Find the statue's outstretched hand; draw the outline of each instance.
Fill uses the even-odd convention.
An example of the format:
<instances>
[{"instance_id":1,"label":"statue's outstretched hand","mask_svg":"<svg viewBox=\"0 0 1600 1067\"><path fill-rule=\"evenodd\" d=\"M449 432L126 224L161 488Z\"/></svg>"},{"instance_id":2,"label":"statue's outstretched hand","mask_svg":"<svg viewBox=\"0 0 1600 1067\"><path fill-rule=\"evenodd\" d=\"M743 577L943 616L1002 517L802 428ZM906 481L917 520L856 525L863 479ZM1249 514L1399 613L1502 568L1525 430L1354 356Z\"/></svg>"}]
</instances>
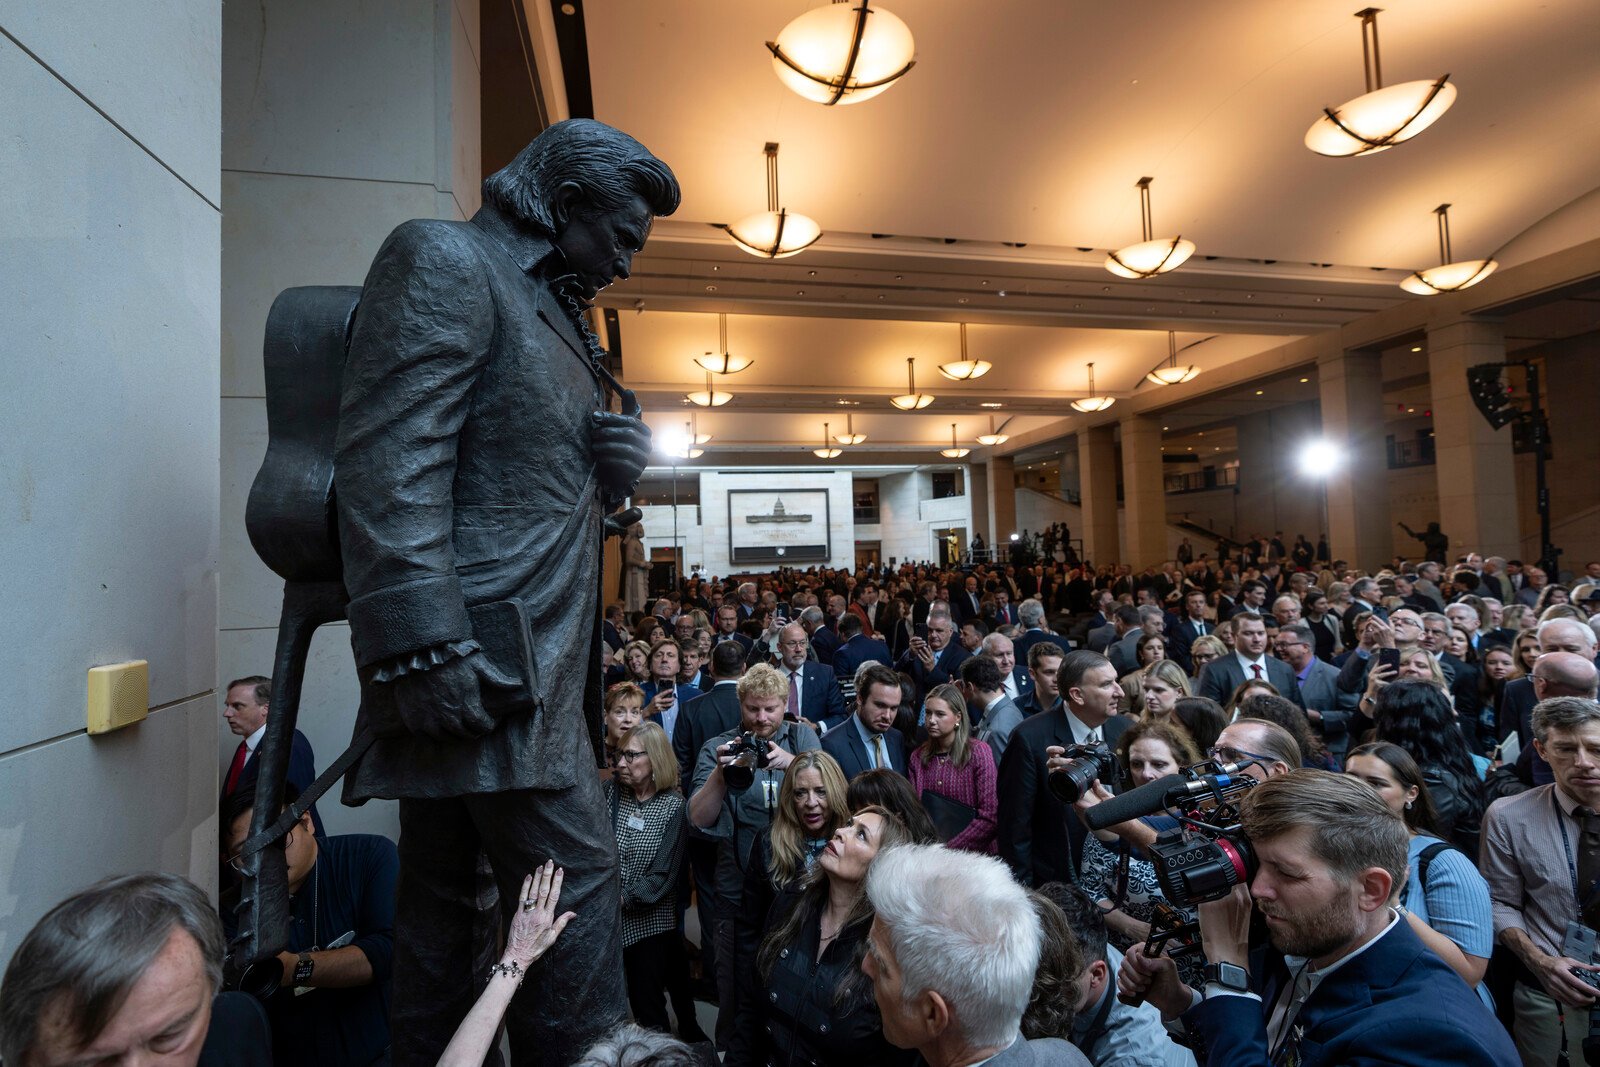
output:
<instances>
[{"instance_id":1,"label":"statue's outstretched hand","mask_svg":"<svg viewBox=\"0 0 1600 1067\"><path fill-rule=\"evenodd\" d=\"M395 703L404 724L412 734L434 740L450 740L480 736L494 729L495 720L483 709L478 668L484 656L475 652L427 670L412 671L384 684L392 686Z\"/></svg>"},{"instance_id":2,"label":"statue's outstretched hand","mask_svg":"<svg viewBox=\"0 0 1600 1067\"><path fill-rule=\"evenodd\" d=\"M637 506L607 516L604 520L604 536L609 537L615 536L620 537L625 535L629 528L641 521L643 517L642 511Z\"/></svg>"},{"instance_id":3,"label":"statue's outstretched hand","mask_svg":"<svg viewBox=\"0 0 1600 1067\"><path fill-rule=\"evenodd\" d=\"M591 446L598 478L603 488L615 495L628 495L641 476L649 460L651 447L651 431L641 418L610 412L594 412L591 417Z\"/></svg>"}]
</instances>

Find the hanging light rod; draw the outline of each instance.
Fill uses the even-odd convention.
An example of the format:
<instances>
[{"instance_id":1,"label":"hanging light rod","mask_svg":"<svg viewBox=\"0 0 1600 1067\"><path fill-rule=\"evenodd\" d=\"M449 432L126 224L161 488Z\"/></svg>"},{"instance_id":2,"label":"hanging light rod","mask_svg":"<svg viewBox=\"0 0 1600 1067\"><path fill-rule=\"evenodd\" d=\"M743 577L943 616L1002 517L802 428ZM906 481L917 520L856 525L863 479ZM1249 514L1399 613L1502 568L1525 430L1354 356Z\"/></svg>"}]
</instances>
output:
<instances>
[{"instance_id":1,"label":"hanging light rod","mask_svg":"<svg viewBox=\"0 0 1600 1067\"><path fill-rule=\"evenodd\" d=\"M1419 80L1383 87L1376 18L1382 9L1367 8L1354 14L1361 22L1366 93L1335 108L1326 108L1305 134L1304 142L1309 149L1323 155L1337 157L1356 156L1380 152L1413 138L1438 120L1453 103L1457 92L1447 73L1434 80Z\"/></svg>"},{"instance_id":2,"label":"hanging light rod","mask_svg":"<svg viewBox=\"0 0 1600 1067\"><path fill-rule=\"evenodd\" d=\"M1194 342L1179 349L1176 344L1175 332L1168 330L1168 357L1147 373L1140 383L1134 385L1136 389L1146 382L1157 385L1175 385L1193 380L1202 371L1198 365L1178 366L1176 355L1212 338L1207 338Z\"/></svg>"},{"instance_id":3,"label":"hanging light rod","mask_svg":"<svg viewBox=\"0 0 1600 1067\"><path fill-rule=\"evenodd\" d=\"M695 357L696 364L707 371L720 374L732 374L737 373L753 365L754 360L748 357L732 355L728 350L727 333L727 313L719 313L719 354L707 351L703 356Z\"/></svg>"},{"instance_id":4,"label":"hanging light rod","mask_svg":"<svg viewBox=\"0 0 1600 1067\"><path fill-rule=\"evenodd\" d=\"M1470 261L1452 262L1448 217L1449 204L1443 204L1436 208L1441 265L1415 272L1399 283L1403 290L1419 295L1432 295L1466 289L1488 277L1497 267L1497 262L1491 258Z\"/></svg>"},{"instance_id":5,"label":"hanging light rod","mask_svg":"<svg viewBox=\"0 0 1600 1067\"><path fill-rule=\"evenodd\" d=\"M696 435L691 421L685 423L685 439L676 453L680 459L695 459L704 455L704 449L696 447Z\"/></svg>"},{"instance_id":6,"label":"hanging light rod","mask_svg":"<svg viewBox=\"0 0 1600 1067\"><path fill-rule=\"evenodd\" d=\"M959 446L956 434L956 423L951 423L951 446L940 451L941 455L947 458L956 459L962 458L968 455L972 449Z\"/></svg>"},{"instance_id":7,"label":"hanging light rod","mask_svg":"<svg viewBox=\"0 0 1600 1067\"><path fill-rule=\"evenodd\" d=\"M848 3L837 0L804 13L790 22L767 47L772 54L774 71L785 86L808 100L830 106L860 103L884 91L915 66L913 36L904 22L890 12L870 6L870 0Z\"/></svg>"},{"instance_id":8,"label":"hanging light rod","mask_svg":"<svg viewBox=\"0 0 1600 1067\"><path fill-rule=\"evenodd\" d=\"M834 440L843 445L849 446L861 444L866 440L866 435L855 433L853 429L853 415L847 412L847 430L846 434L834 436Z\"/></svg>"},{"instance_id":9,"label":"hanging light rod","mask_svg":"<svg viewBox=\"0 0 1600 1067\"><path fill-rule=\"evenodd\" d=\"M1003 443L1009 439L1009 435L1003 432L1005 427L1012 420L1009 418L997 429L995 425L995 418L991 413L989 417L990 433L979 435L976 439L978 443L987 446L995 446Z\"/></svg>"},{"instance_id":10,"label":"hanging light rod","mask_svg":"<svg viewBox=\"0 0 1600 1067\"><path fill-rule=\"evenodd\" d=\"M719 407L725 405L734 397L732 393L715 391L712 386L712 373L706 372L706 389L702 391L694 391L686 394L686 398L690 403L703 407Z\"/></svg>"},{"instance_id":11,"label":"hanging light rod","mask_svg":"<svg viewBox=\"0 0 1600 1067\"><path fill-rule=\"evenodd\" d=\"M691 412L691 429L690 440L693 445L700 445L710 442L713 438L711 434L702 434L698 432L697 416L697 412Z\"/></svg>"},{"instance_id":12,"label":"hanging light rod","mask_svg":"<svg viewBox=\"0 0 1600 1067\"><path fill-rule=\"evenodd\" d=\"M1133 279L1147 278L1174 270L1190 258L1196 250L1195 244L1179 236L1157 239L1153 237L1153 229L1150 188L1153 178L1144 176L1136 183L1139 190L1143 241L1109 253L1103 266L1110 272L1121 277Z\"/></svg>"},{"instance_id":13,"label":"hanging light rod","mask_svg":"<svg viewBox=\"0 0 1600 1067\"><path fill-rule=\"evenodd\" d=\"M1089 362L1088 367L1088 378L1089 396L1072 401L1070 406L1079 412L1090 413L1102 411L1107 409L1115 403L1114 397L1095 394L1094 362Z\"/></svg>"},{"instance_id":14,"label":"hanging light rod","mask_svg":"<svg viewBox=\"0 0 1600 1067\"><path fill-rule=\"evenodd\" d=\"M831 445L829 434L829 423L824 421L824 433L822 437L822 447L812 450L814 455L822 459L831 459L836 458L842 454L842 449Z\"/></svg>"},{"instance_id":15,"label":"hanging light rod","mask_svg":"<svg viewBox=\"0 0 1600 1067\"><path fill-rule=\"evenodd\" d=\"M770 142L764 145L767 175L767 211L752 214L725 228L728 235L742 250L761 258L775 259L793 256L820 239L822 233L818 224L808 216L789 212L781 206L778 181L778 143Z\"/></svg>"},{"instance_id":16,"label":"hanging light rod","mask_svg":"<svg viewBox=\"0 0 1600 1067\"><path fill-rule=\"evenodd\" d=\"M962 322L959 326L961 360L942 364L938 368L941 374L950 379L959 381L976 379L986 374L993 367L989 361L968 358L967 335L967 324Z\"/></svg>"},{"instance_id":17,"label":"hanging light rod","mask_svg":"<svg viewBox=\"0 0 1600 1067\"><path fill-rule=\"evenodd\" d=\"M902 410L919 410L927 407L934 401L935 397L929 394L918 393L915 386L914 375L914 357L906 360L908 371L908 393L891 397L891 403Z\"/></svg>"}]
</instances>

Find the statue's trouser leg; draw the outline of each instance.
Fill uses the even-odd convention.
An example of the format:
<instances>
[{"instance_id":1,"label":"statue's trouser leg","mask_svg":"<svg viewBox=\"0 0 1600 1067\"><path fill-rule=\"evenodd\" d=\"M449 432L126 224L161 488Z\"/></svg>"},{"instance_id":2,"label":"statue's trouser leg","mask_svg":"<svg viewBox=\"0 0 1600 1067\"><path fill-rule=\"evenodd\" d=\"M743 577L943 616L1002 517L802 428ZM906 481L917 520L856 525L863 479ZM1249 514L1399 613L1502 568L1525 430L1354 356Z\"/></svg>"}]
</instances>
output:
<instances>
[{"instance_id":1,"label":"statue's trouser leg","mask_svg":"<svg viewBox=\"0 0 1600 1067\"><path fill-rule=\"evenodd\" d=\"M620 944L620 894L613 834L596 777L580 767L578 784L562 791L525 790L441 800L401 800L401 878L396 924L396 961L392 1024L395 1067L432 1067L483 987L487 972L473 966L473 924L478 915L475 864L481 846L495 869L505 926L519 903L523 877L549 858L565 870L559 909L578 913L554 947L535 966L512 1003L507 1020L514 1066L571 1064L597 1039L627 1018Z\"/></svg>"},{"instance_id":2,"label":"statue's trouser leg","mask_svg":"<svg viewBox=\"0 0 1600 1067\"><path fill-rule=\"evenodd\" d=\"M505 924L518 904L523 877L548 857L565 870L559 910L577 913L553 948L539 962L514 999L508 1017L512 1067L569 1067L596 1041L627 1019L625 976L622 963L620 920L620 891L614 835L598 780L591 767L578 767L578 784L560 791L522 791L477 795L467 799L498 881Z\"/></svg>"}]
</instances>

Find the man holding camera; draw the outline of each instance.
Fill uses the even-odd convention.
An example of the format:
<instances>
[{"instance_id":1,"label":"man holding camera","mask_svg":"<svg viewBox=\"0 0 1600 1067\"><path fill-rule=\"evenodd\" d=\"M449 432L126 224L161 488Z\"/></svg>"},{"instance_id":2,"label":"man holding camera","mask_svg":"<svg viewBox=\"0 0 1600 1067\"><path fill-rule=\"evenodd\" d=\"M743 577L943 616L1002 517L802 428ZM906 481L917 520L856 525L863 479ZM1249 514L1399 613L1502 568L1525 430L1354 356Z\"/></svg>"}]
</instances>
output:
<instances>
[{"instance_id":1,"label":"man holding camera","mask_svg":"<svg viewBox=\"0 0 1600 1067\"><path fill-rule=\"evenodd\" d=\"M1198 907L1207 969L1203 992L1183 984L1170 957L1145 957L1142 944L1131 947L1119 971L1119 993L1143 996L1170 1019L1182 1016L1203 1064L1230 1067L1276 1064L1316 1067L1368 1063L1510 1067L1518 1061L1509 1038L1476 994L1418 939L1391 903L1407 872L1408 829L1371 787L1353 777L1314 770L1298 770L1269 779L1250 791L1242 802L1239 838L1256 854L1256 869L1248 886ZM1272 946L1253 974L1249 940L1252 900L1264 917Z\"/></svg>"},{"instance_id":2,"label":"man holding camera","mask_svg":"<svg viewBox=\"0 0 1600 1067\"><path fill-rule=\"evenodd\" d=\"M1114 668L1104 656L1083 649L1066 654L1056 674L1062 705L1024 720L1012 731L999 767L999 851L1024 885L1037 886L1053 881L1074 881L1086 831L1082 824L1047 787L1048 761L1072 746L1112 748L1133 720L1117 714L1123 694Z\"/></svg>"},{"instance_id":3,"label":"man holding camera","mask_svg":"<svg viewBox=\"0 0 1600 1067\"><path fill-rule=\"evenodd\" d=\"M1555 782L1492 803L1484 817L1480 867L1489 886L1497 941L1514 953L1521 966L1514 993L1516 1046L1525 1064L1553 1064L1564 1048L1573 1063L1591 1028L1591 1015L1598 1006L1592 948L1575 959L1576 946L1592 940L1600 922L1595 885L1600 871L1600 771L1600 705L1588 699L1560 695L1536 704L1532 718L1535 751L1549 763Z\"/></svg>"},{"instance_id":4,"label":"man holding camera","mask_svg":"<svg viewBox=\"0 0 1600 1067\"><path fill-rule=\"evenodd\" d=\"M785 720L789 683L774 667L759 663L748 670L737 684L741 720L736 728L710 738L699 751L688 812L692 824L719 843L715 884L715 942L717 959L732 960L734 923L742 898L745 865L757 836L771 823L784 773L794 756L820 747L815 729ZM731 1029L736 1007L735 967L725 964L717 969L719 1003L717 1038L722 1046Z\"/></svg>"}]
</instances>

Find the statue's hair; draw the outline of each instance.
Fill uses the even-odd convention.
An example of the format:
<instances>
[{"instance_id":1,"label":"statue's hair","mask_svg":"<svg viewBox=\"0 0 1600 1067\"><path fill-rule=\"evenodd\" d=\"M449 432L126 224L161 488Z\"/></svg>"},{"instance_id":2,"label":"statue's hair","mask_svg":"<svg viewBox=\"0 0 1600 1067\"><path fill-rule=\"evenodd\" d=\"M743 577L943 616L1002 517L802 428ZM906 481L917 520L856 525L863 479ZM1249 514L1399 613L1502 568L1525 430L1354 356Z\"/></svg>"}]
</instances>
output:
<instances>
[{"instance_id":1,"label":"statue's hair","mask_svg":"<svg viewBox=\"0 0 1600 1067\"><path fill-rule=\"evenodd\" d=\"M670 215L678 208L682 194L672 170L630 135L593 119L569 119L551 125L526 146L511 163L483 180L483 200L542 234L555 235L565 229L565 220L558 220L552 213L555 192L566 182L579 186L583 211L612 211L626 206L634 195L642 198L654 216Z\"/></svg>"}]
</instances>

